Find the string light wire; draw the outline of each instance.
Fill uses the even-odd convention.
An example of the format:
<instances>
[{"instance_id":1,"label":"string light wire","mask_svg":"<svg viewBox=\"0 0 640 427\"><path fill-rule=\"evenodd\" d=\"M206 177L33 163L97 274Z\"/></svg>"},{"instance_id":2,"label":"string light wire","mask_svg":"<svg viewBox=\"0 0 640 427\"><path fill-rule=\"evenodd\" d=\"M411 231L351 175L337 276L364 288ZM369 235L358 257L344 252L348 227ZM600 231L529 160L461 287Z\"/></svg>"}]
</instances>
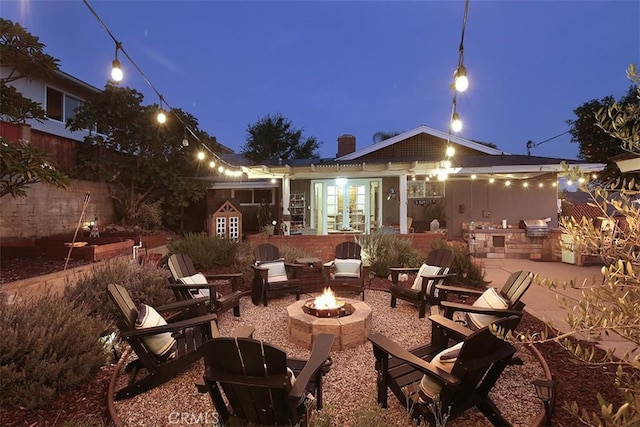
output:
<instances>
[{"instance_id":1,"label":"string light wire","mask_svg":"<svg viewBox=\"0 0 640 427\"><path fill-rule=\"evenodd\" d=\"M87 0L83 0L83 2L101 25L119 49L153 91L154 91L161 101L160 108L162 108L163 102L178 120L188 131L193 137L205 149L212 155L217 163L225 165L225 169L237 169L237 166L234 166L225 161L203 142L181 117L174 111L173 107L169 104L161 93L127 52L124 48L122 44L114 35L92 7Z\"/></svg>"}]
</instances>

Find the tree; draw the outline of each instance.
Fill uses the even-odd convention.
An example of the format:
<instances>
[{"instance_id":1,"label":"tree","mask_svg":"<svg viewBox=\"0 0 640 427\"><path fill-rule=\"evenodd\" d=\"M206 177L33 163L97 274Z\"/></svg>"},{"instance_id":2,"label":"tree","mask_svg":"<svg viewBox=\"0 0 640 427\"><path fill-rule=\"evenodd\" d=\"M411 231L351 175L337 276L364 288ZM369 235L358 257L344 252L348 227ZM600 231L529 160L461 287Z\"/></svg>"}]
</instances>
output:
<instances>
[{"instance_id":1,"label":"tree","mask_svg":"<svg viewBox=\"0 0 640 427\"><path fill-rule=\"evenodd\" d=\"M241 154L253 161L257 164L269 159L280 159L284 161L294 159L298 159L319 158L317 151L319 147L319 143L315 137L303 138L302 130L293 128L291 121L287 119L279 113L272 115L268 115L260 119L255 124L247 126L247 139L246 143L242 148Z\"/></svg>"},{"instance_id":2,"label":"tree","mask_svg":"<svg viewBox=\"0 0 640 427\"><path fill-rule=\"evenodd\" d=\"M45 113L40 104L25 97L9 84L20 79L45 78L58 70L57 60L43 52L45 46L18 24L0 18L0 69L9 69L0 80L0 119L10 123L21 124L30 119L44 121ZM12 142L0 137L0 198L10 194L13 198L26 197L26 189L31 185L40 182L60 188L66 188L69 177L57 170L50 156L42 150L23 141Z\"/></svg>"},{"instance_id":3,"label":"tree","mask_svg":"<svg viewBox=\"0 0 640 427\"><path fill-rule=\"evenodd\" d=\"M58 60L44 52L45 45L39 42L39 38L32 35L21 26L10 21L0 18L0 69L10 70L0 78L0 118L11 123L25 123L27 119L34 119L42 122L45 118L45 113L41 105L25 97L9 84L21 79L31 79L36 78L45 80L53 75L59 69Z\"/></svg>"},{"instance_id":4,"label":"tree","mask_svg":"<svg viewBox=\"0 0 640 427\"><path fill-rule=\"evenodd\" d=\"M573 403L567 404L569 410L585 425L632 426L640 425L640 356L628 354L619 359L614 357L612 351L608 351L603 359L596 360L591 349L581 347L567 338L579 333L595 339L604 334L616 333L640 347L640 232L640 205L640 183L634 177L601 185L589 186L585 184L579 189L588 193L591 200L590 205L600 210L599 221L595 224L585 219L561 219L562 232L572 236L580 247L597 248L607 263L602 269L603 283L574 283L564 284L546 283L550 287L573 287L582 289L582 299L576 304L566 301L562 303L567 310L568 333L549 339L543 331L537 338L530 335L518 337L522 340L542 342L552 340L561 344L575 358L585 363L612 366L616 373L616 383L625 402L616 409L600 397L601 413L589 413ZM615 138L624 150L640 156L640 128L638 124L640 112L637 102L640 98L640 81L634 67L630 66L627 73L634 85L633 95L636 100L635 106L628 103L629 95L619 103L612 103L605 108L594 111L597 129L608 137ZM603 221L612 226L604 228L600 225ZM580 170L571 170L571 174L579 174Z\"/></svg>"},{"instance_id":5,"label":"tree","mask_svg":"<svg viewBox=\"0 0 640 427\"><path fill-rule=\"evenodd\" d=\"M600 174L600 179L605 182L614 180L622 175L611 158L624 152L619 140L600 126L596 116L601 111L606 111L616 103L613 96L607 96L599 100L592 99L574 110L574 114L578 118L566 121L570 126L571 142L580 143L579 158L592 162L605 163L606 167ZM632 85L626 94L617 103L621 109L632 107L638 103L636 90ZM628 123L624 127L632 125Z\"/></svg>"},{"instance_id":6,"label":"tree","mask_svg":"<svg viewBox=\"0 0 640 427\"><path fill-rule=\"evenodd\" d=\"M121 216L121 222L126 225L138 225L145 220L139 216L160 200L164 221L168 226L181 228L182 211L191 203L199 200L205 196L205 183L189 178L209 172L195 163L195 147L183 147L182 142L185 126L195 130L204 138L205 134L197 130L197 122L195 118L179 110L172 110L171 120L160 126L155 119L158 105L142 106L143 95L135 90L107 84L101 93L96 94L77 109L75 117L68 122L71 131L96 127L99 132L85 137L85 145L78 150L79 165L73 172L75 177L97 179L115 184L112 193L117 213Z\"/></svg>"}]
</instances>

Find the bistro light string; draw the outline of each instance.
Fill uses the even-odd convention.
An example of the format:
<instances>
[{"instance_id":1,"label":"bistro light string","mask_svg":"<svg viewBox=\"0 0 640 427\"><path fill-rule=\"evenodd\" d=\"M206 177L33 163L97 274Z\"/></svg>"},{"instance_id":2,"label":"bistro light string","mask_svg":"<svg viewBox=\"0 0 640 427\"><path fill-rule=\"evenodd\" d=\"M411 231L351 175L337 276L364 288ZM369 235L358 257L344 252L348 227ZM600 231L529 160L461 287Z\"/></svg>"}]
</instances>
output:
<instances>
[{"instance_id":1,"label":"bistro light string","mask_svg":"<svg viewBox=\"0 0 640 427\"><path fill-rule=\"evenodd\" d=\"M115 57L112 63L112 71L111 76L114 82L118 83L124 77L118 57L118 51L120 51L134 67L149 86L159 98L159 110L157 120L161 124L166 121L164 106L171 112L184 127L185 131L182 145L186 147L189 143L187 133L193 137L214 159L209 161L209 165L212 170L216 170L219 174L231 177L241 177L243 174L241 170L225 161L220 156L213 152L211 148L204 144L195 132L184 121L174 110L161 93L154 85L123 47L122 43L114 35L92 7L87 0L82 1L101 25L115 44ZM206 159L206 154L201 150L197 155L197 160L202 161Z\"/></svg>"}]
</instances>

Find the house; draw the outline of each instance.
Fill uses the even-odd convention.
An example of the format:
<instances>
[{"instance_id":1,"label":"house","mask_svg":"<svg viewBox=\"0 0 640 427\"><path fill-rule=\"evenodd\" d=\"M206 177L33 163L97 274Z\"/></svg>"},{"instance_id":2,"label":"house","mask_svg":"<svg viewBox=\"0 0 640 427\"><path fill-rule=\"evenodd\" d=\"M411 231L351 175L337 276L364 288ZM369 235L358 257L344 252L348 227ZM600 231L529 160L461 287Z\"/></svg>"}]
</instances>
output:
<instances>
[{"instance_id":1,"label":"house","mask_svg":"<svg viewBox=\"0 0 640 427\"><path fill-rule=\"evenodd\" d=\"M602 170L603 164L582 163L574 160L510 154L487 145L448 134L423 125L383 141L357 150L354 135L339 136L336 159L317 159L267 162L260 165L242 165L248 180L239 184L212 178L210 196L234 198L247 208L264 198L272 202L286 234L309 233L324 235L336 233L363 233L397 224L401 233L409 232L408 220L415 231L429 231L431 222L436 218L450 238L462 238L470 223L489 229L501 228L505 220L508 227L518 228L519 221L525 219L547 219L550 227L558 227L558 175L563 172L562 161L589 173ZM456 150L448 169L443 166L444 152L449 144Z\"/></svg>"}]
</instances>

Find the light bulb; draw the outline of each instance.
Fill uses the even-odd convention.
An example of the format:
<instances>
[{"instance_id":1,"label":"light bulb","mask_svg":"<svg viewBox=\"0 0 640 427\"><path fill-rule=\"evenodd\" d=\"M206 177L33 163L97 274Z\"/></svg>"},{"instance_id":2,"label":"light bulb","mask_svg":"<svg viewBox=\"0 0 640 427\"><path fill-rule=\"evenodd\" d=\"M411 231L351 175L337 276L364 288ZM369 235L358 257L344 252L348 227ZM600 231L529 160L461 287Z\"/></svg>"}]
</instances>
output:
<instances>
[{"instance_id":1,"label":"light bulb","mask_svg":"<svg viewBox=\"0 0 640 427\"><path fill-rule=\"evenodd\" d=\"M456 70L454 74L454 86L457 92L463 92L469 87L469 82L467 77L466 68L461 64Z\"/></svg>"},{"instance_id":2,"label":"light bulb","mask_svg":"<svg viewBox=\"0 0 640 427\"><path fill-rule=\"evenodd\" d=\"M209 166L211 169L215 168L216 164L215 161L211 161L209 162Z\"/></svg>"},{"instance_id":3,"label":"light bulb","mask_svg":"<svg viewBox=\"0 0 640 427\"><path fill-rule=\"evenodd\" d=\"M201 151L197 153L197 156L198 160L204 160L205 156L204 152Z\"/></svg>"},{"instance_id":4,"label":"light bulb","mask_svg":"<svg viewBox=\"0 0 640 427\"><path fill-rule=\"evenodd\" d=\"M118 82L120 82L123 78L123 72L121 68L121 65L118 59L114 59L112 63L111 78L112 76L113 81Z\"/></svg>"},{"instance_id":5,"label":"light bulb","mask_svg":"<svg viewBox=\"0 0 640 427\"><path fill-rule=\"evenodd\" d=\"M528 182L524 182L523 185L523 187L527 188L529 186Z\"/></svg>"},{"instance_id":6,"label":"light bulb","mask_svg":"<svg viewBox=\"0 0 640 427\"><path fill-rule=\"evenodd\" d=\"M451 157L455 154L455 150L453 146L448 146L446 149L446 155L447 157Z\"/></svg>"},{"instance_id":7,"label":"light bulb","mask_svg":"<svg viewBox=\"0 0 640 427\"><path fill-rule=\"evenodd\" d=\"M476 174L472 174L471 177L472 181L473 180L477 179L477 175Z\"/></svg>"},{"instance_id":8,"label":"light bulb","mask_svg":"<svg viewBox=\"0 0 640 427\"><path fill-rule=\"evenodd\" d=\"M495 178L491 177L489 180L489 183L493 184L495 182Z\"/></svg>"},{"instance_id":9,"label":"light bulb","mask_svg":"<svg viewBox=\"0 0 640 427\"><path fill-rule=\"evenodd\" d=\"M451 126L451 130L454 132L460 132L462 129L462 122L457 112L455 112L452 117Z\"/></svg>"},{"instance_id":10,"label":"light bulb","mask_svg":"<svg viewBox=\"0 0 640 427\"><path fill-rule=\"evenodd\" d=\"M189 142L187 138L184 138L182 141L182 145L185 147L187 147L189 144Z\"/></svg>"},{"instance_id":11,"label":"light bulb","mask_svg":"<svg viewBox=\"0 0 640 427\"><path fill-rule=\"evenodd\" d=\"M166 116L163 110L160 110L160 111L157 116L157 119L158 123L163 124L166 122Z\"/></svg>"}]
</instances>

